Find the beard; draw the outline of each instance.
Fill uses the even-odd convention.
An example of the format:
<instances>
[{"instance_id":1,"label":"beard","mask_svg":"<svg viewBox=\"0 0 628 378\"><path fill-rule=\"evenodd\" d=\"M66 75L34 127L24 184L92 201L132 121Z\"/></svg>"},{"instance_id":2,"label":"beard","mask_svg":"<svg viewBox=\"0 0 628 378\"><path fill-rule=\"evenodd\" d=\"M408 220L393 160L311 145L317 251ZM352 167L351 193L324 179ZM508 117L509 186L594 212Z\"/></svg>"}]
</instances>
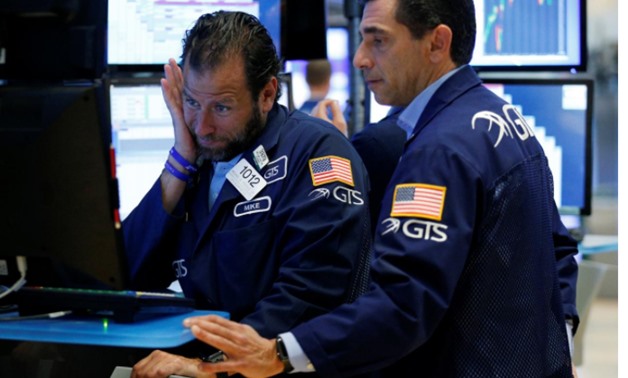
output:
<instances>
[{"instance_id":1,"label":"beard","mask_svg":"<svg viewBox=\"0 0 628 378\"><path fill-rule=\"evenodd\" d=\"M208 148L202 147L197 143L199 155L203 157L204 160L208 160L216 162L226 161L230 160L250 147L263 131L265 125L258 104L254 103L253 109L251 117L243 129L230 138L226 137L220 138L228 143L224 147Z\"/></svg>"}]
</instances>

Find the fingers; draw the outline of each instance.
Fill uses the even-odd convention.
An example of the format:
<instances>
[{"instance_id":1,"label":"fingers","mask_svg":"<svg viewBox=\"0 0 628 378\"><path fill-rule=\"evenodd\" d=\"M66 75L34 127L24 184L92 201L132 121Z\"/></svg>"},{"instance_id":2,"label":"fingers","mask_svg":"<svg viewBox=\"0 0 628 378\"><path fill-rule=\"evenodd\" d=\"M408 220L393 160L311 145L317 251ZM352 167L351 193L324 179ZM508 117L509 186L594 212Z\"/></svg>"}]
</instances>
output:
<instances>
[{"instance_id":1,"label":"fingers","mask_svg":"<svg viewBox=\"0 0 628 378\"><path fill-rule=\"evenodd\" d=\"M248 326L233 322L221 317L211 315L206 317L198 317L186 319L183 325L190 327L191 331L196 338L223 351L228 355L232 354L236 354L240 351L240 347L247 341L243 340L247 334L251 333Z\"/></svg>"},{"instance_id":2,"label":"fingers","mask_svg":"<svg viewBox=\"0 0 628 378\"><path fill-rule=\"evenodd\" d=\"M191 359L167 353L159 350L155 350L151 354L134 365L131 375L131 378L147 378L168 376L174 374L189 376L198 376L198 360Z\"/></svg>"},{"instance_id":3,"label":"fingers","mask_svg":"<svg viewBox=\"0 0 628 378\"><path fill-rule=\"evenodd\" d=\"M176 110L180 110L181 100L181 95L183 83L183 78L181 70L174 59L171 58L168 64L164 65L164 72L165 78L161 79L162 94L171 113Z\"/></svg>"},{"instance_id":4,"label":"fingers","mask_svg":"<svg viewBox=\"0 0 628 378\"><path fill-rule=\"evenodd\" d=\"M174 58L169 58L168 63L168 65L172 72L173 76L173 78L179 82L182 82L183 77L182 76L182 71L178 64Z\"/></svg>"},{"instance_id":5,"label":"fingers","mask_svg":"<svg viewBox=\"0 0 628 378\"><path fill-rule=\"evenodd\" d=\"M318 102L316 106L312 109L311 115L320 118L329 122L333 124L337 129L343 133L343 135L348 136L348 129L347 124L338 101L330 99L325 99ZM331 120L329 117L328 109L331 114Z\"/></svg>"},{"instance_id":6,"label":"fingers","mask_svg":"<svg viewBox=\"0 0 628 378\"><path fill-rule=\"evenodd\" d=\"M329 99L326 99L319 101L312 110L310 114L311 115L315 117L323 119L329 122L331 122L331 120L328 116L327 110L335 100Z\"/></svg>"},{"instance_id":7,"label":"fingers","mask_svg":"<svg viewBox=\"0 0 628 378\"><path fill-rule=\"evenodd\" d=\"M223 327L227 329L236 329L242 326L241 324L230 320L218 315L207 315L203 316L198 316L186 318L183 322L184 326L189 327L200 322L205 322L214 323Z\"/></svg>"},{"instance_id":8,"label":"fingers","mask_svg":"<svg viewBox=\"0 0 628 378\"><path fill-rule=\"evenodd\" d=\"M339 102L336 100L332 100L328 105L328 106L331 111L333 117L331 118L335 119L339 116L342 116L342 111L341 111Z\"/></svg>"},{"instance_id":9,"label":"fingers","mask_svg":"<svg viewBox=\"0 0 628 378\"><path fill-rule=\"evenodd\" d=\"M170 58L167 64L164 65L164 78L160 79L163 98L170 113L173 123L175 138L175 146L178 152L193 162L196 158L196 146L192 135L186 123L184 113L183 93L184 83L182 70L174 59Z\"/></svg>"},{"instance_id":10,"label":"fingers","mask_svg":"<svg viewBox=\"0 0 628 378\"><path fill-rule=\"evenodd\" d=\"M175 91L179 93L181 92L183 83L183 77L181 68L178 65L176 61L171 57L168 62L164 67L165 80L169 85L171 91Z\"/></svg>"},{"instance_id":11,"label":"fingers","mask_svg":"<svg viewBox=\"0 0 628 378\"><path fill-rule=\"evenodd\" d=\"M233 350L233 344L230 339L222 336L219 336L216 332L212 330L212 327L207 325L203 328L196 324L190 327L192 333L197 339L206 343L218 349L225 351L225 353L230 354L227 351Z\"/></svg>"}]
</instances>

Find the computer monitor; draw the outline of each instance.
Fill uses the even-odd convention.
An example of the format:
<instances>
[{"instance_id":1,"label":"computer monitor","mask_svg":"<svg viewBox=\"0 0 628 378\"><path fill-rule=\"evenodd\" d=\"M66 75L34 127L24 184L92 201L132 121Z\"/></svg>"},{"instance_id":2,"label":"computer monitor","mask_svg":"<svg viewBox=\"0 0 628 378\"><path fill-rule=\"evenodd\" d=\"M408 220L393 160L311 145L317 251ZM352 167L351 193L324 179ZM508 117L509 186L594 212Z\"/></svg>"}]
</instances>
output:
<instances>
[{"instance_id":1,"label":"computer monitor","mask_svg":"<svg viewBox=\"0 0 628 378\"><path fill-rule=\"evenodd\" d=\"M392 106L379 104L376 100L373 93L367 88L365 88L365 92L367 95L367 100L365 106L365 114L366 112L365 122L370 123L374 123L378 122L386 116L391 107Z\"/></svg>"},{"instance_id":2,"label":"computer monitor","mask_svg":"<svg viewBox=\"0 0 628 378\"><path fill-rule=\"evenodd\" d=\"M106 70L106 39L107 17L106 1L83 0L61 1L30 1L0 1L0 78L12 82L55 82L98 79L102 77Z\"/></svg>"},{"instance_id":3,"label":"computer monitor","mask_svg":"<svg viewBox=\"0 0 628 378\"><path fill-rule=\"evenodd\" d=\"M109 89L111 108L111 127L112 139L116 153L117 173L120 196L120 216L123 220L136 206L161 174L170 149L174 143L174 133L171 117L164 101L160 86L159 79L142 79L121 78L110 80Z\"/></svg>"},{"instance_id":4,"label":"computer monitor","mask_svg":"<svg viewBox=\"0 0 628 378\"><path fill-rule=\"evenodd\" d=\"M257 16L268 30L279 51L280 47L281 0L240 0L236 1L210 0L108 0L109 25L108 30L108 49L107 60L111 71L135 72L140 71L162 71L165 63L171 58L179 59L182 49L182 40L186 32L201 15L219 10L242 11Z\"/></svg>"},{"instance_id":5,"label":"computer monitor","mask_svg":"<svg viewBox=\"0 0 628 378\"><path fill-rule=\"evenodd\" d=\"M344 110L350 95L350 79L351 57L349 51L349 37L347 28L343 27L331 27L326 30L327 46L327 58L330 62L332 67L331 86L330 91L327 97L338 100ZM292 89L295 106L298 108L309 98L309 88L306 81L305 76L307 60L289 60L285 62L285 71L291 73L292 79Z\"/></svg>"},{"instance_id":6,"label":"computer monitor","mask_svg":"<svg viewBox=\"0 0 628 378\"><path fill-rule=\"evenodd\" d=\"M586 42L586 0L546 0L528 1L506 0L474 0L476 13L477 34L475 47L471 64L479 71L514 71L518 70L531 71L585 71L587 55Z\"/></svg>"},{"instance_id":7,"label":"computer monitor","mask_svg":"<svg viewBox=\"0 0 628 378\"><path fill-rule=\"evenodd\" d=\"M66 287L122 288L126 285L127 273L120 224L117 214L117 189L111 165L110 125L105 88L97 83L77 86L10 86L0 86L0 199L0 238L2 245L0 249L0 265L11 266L16 256L25 256L28 263L27 281L28 285L62 285ZM6 278L0 272L0 279L5 282Z\"/></svg>"},{"instance_id":8,"label":"computer monitor","mask_svg":"<svg viewBox=\"0 0 628 378\"><path fill-rule=\"evenodd\" d=\"M542 146L548 159L553 174L555 200L561 214L566 215L591 215L592 152L593 79L569 76L552 78L528 78L484 77L484 85L489 89L517 107L528 123L535 130L535 136Z\"/></svg>"},{"instance_id":9,"label":"computer monitor","mask_svg":"<svg viewBox=\"0 0 628 378\"><path fill-rule=\"evenodd\" d=\"M327 44L326 35L327 21L326 0L281 0L282 5L281 30L281 52L280 56L287 60L302 60L325 59L327 56Z\"/></svg>"}]
</instances>

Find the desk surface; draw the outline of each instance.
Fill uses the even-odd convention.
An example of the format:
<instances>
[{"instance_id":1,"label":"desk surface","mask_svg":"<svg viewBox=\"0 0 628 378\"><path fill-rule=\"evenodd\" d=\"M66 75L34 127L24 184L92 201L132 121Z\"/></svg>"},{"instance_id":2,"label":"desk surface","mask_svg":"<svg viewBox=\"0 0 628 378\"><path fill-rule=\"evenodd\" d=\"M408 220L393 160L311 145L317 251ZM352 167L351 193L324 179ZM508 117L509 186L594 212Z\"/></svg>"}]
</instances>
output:
<instances>
[{"instance_id":1,"label":"desk surface","mask_svg":"<svg viewBox=\"0 0 628 378\"><path fill-rule=\"evenodd\" d=\"M198 310L188 313L162 317L130 323L117 323L108 318L68 316L55 319L43 319L4 321L0 321L0 339L24 341L30 341L64 343L91 345L128 347L149 348L167 348L179 346L194 339L189 329L182 325L183 320L188 317L212 314L229 318L228 313L224 312ZM0 318L4 317L17 316L17 313L0 314Z\"/></svg>"}]
</instances>

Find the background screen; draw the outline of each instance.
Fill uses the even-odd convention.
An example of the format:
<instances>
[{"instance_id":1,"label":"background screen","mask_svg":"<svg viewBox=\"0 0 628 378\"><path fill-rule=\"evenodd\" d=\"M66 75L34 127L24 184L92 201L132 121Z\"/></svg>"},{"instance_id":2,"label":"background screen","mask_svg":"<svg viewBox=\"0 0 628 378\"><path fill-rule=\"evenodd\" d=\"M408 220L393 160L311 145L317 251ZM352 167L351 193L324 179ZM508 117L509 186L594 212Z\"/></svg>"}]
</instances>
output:
<instances>
[{"instance_id":1,"label":"background screen","mask_svg":"<svg viewBox=\"0 0 628 378\"><path fill-rule=\"evenodd\" d=\"M516 70L525 69L564 70L575 69L582 72L586 67L586 53L585 43L586 33L584 20L586 12L583 0L475 0L477 27L476 43L471 65L483 70Z\"/></svg>"},{"instance_id":2,"label":"background screen","mask_svg":"<svg viewBox=\"0 0 628 378\"><path fill-rule=\"evenodd\" d=\"M109 0L108 53L108 65L159 65L159 69L172 57L178 60L182 49L182 41L185 31L191 28L200 15L220 10L241 11L257 16L268 30L279 50L280 38L281 7L280 0L273 0L253 1L249 0L227 1L205 0Z\"/></svg>"}]
</instances>

